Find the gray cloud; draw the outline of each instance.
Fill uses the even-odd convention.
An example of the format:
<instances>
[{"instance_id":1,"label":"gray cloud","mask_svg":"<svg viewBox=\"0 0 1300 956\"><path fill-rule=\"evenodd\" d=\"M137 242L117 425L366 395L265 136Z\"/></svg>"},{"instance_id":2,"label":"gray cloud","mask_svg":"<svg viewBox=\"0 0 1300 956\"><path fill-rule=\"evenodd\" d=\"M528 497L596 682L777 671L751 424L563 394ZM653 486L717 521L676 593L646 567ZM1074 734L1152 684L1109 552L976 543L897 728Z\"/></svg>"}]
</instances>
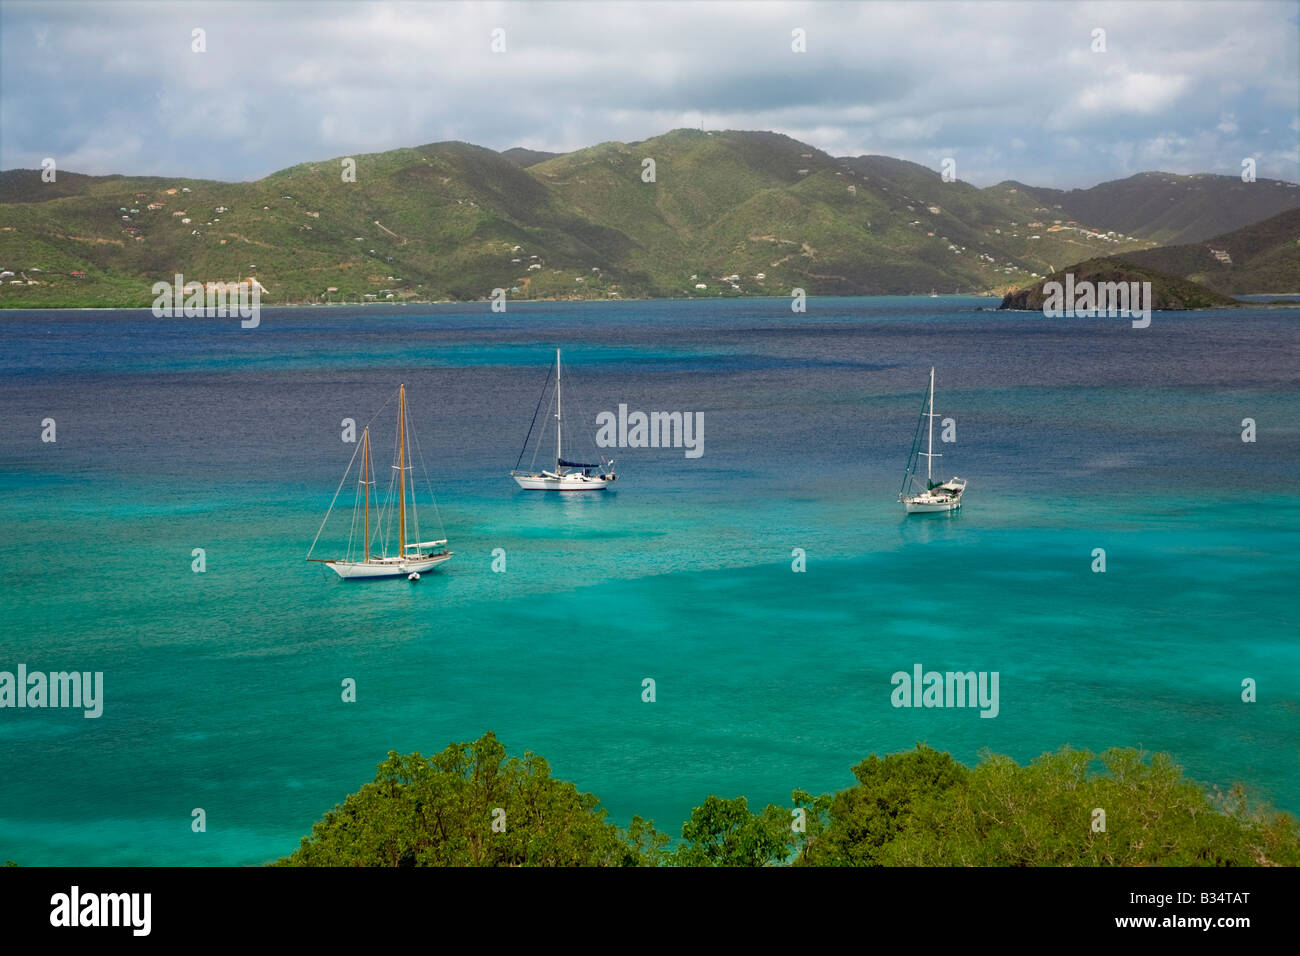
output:
<instances>
[{"instance_id":1,"label":"gray cloud","mask_svg":"<svg viewBox=\"0 0 1300 956\"><path fill-rule=\"evenodd\" d=\"M1300 8L1294 2L1170 3L490 3L319 3L301 2L184 3L6 3L0 7L0 168L33 167L53 155L62 169L249 179L304 161L454 138L502 150L517 145L561 151L609 140L641 140L677 126L778 130L836 155L886 153L932 166L953 155L961 178L983 185L1010 178L1046 185L1086 185L1148 169L1236 174L1245 155L1256 158L1259 176L1300 179ZM191 52L191 30L206 30L207 53ZM791 30L806 30L807 53L791 52ZM505 29L506 53L490 52L492 29ZM1091 52L1092 32L1106 30L1106 53Z\"/></svg>"}]
</instances>

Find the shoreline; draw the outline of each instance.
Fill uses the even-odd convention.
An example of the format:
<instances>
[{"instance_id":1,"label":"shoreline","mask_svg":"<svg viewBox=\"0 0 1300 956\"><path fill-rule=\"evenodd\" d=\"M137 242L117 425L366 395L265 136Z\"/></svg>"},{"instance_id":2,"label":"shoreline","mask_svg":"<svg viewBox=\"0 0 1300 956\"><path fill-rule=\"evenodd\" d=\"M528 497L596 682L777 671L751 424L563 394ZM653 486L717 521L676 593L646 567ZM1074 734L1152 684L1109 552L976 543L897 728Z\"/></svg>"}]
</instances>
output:
<instances>
[{"instance_id":1,"label":"shoreline","mask_svg":"<svg viewBox=\"0 0 1300 956\"><path fill-rule=\"evenodd\" d=\"M735 296L710 298L657 296L610 299L559 299L547 298L506 300L511 304L567 303L575 305L598 304L610 305L627 302L779 301L788 302L789 296ZM412 300L403 302L305 303L265 304L265 309L315 309L408 308L412 306L452 306L491 305L491 299L473 300ZM150 306L81 306L0 304L0 313L24 311L151 312ZM995 293L953 293L935 297L928 294L893 294L808 296L809 299L833 300L898 298L903 299L951 299L962 298L997 299ZM1300 307L1300 292L1286 293L1242 293L1241 296L1294 296L1296 301L1274 300L1253 302L1242 299L1235 303L1194 309L1152 310L1166 312L1191 312L1217 308L1252 307ZM983 310L993 312L1040 312L1033 309L1004 309L999 307Z\"/></svg>"}]
</instances>

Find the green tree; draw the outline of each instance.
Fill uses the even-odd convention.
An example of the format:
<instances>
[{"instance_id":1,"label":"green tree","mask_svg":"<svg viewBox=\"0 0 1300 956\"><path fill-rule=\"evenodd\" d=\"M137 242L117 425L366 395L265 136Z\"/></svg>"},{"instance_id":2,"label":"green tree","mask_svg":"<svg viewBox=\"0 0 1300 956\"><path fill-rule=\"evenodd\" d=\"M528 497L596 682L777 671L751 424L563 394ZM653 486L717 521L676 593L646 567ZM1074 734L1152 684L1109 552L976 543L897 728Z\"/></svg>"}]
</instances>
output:
<instances>
[{"instance_id":1,"label":"green tree","mask_svg":"<svg viewBox=\"0 0 1300 956\"><path fill-rule=\"evenodd\" d=\"M1099 756L1066 747L1022 767L1006 756L988 755L970 772L967 786L951 794L951 801L931 800L920 804L911 828L879 853L879 861L889 865L978 865L982 866L1297 865L1300 861L1300 841L1294 818L1265 808L1249 806L1239 786L1224 794L1209 793L1185 777L1167 754L1147 755L1133 749L1111 749Z\"/></svg>"},{"instance_id":2,"label":"green tree","mask_svg":"<svg viewBox=\"0 0 1300 956\"><path fill-rule=\"evenodd\" d=\"M949 755L919 744L914 751L880 757L873 754L852 768L858 785L834 795L834 799L820 798L829 818L807 842L800 860L810 865L878 865L883 848L914 825L918 809L928 801L945 801L952 791L964 787L969 771Z\"/></svg>"},{"instance_id":3,"label":"green tree","mask_svg":"<svg viewBox=\"0 0 1300 956\"><path fill-rule=\"evenodd\" d=\"M985 753L977 766L969 770L946 755L919 745L914 752L868 758L853 769L858 784L829 798L795 791L796 804L810 808L807 831L796 863L808 865L975 866L1300 865L1300 831L1294 818L1250 803L1239 786L1223 793L1209 793L1185 777L1167 754L1147 755L1132 749L1111 749L1100 755L1069 748L1043 755L1022 768L1009 757Z\"/></svg>"},{"instance_id":4,"label":"green tree","mask_svg":"<svg viewBox=\"0 0 1300 956\"><path fill-rule=\"evenodd\" d=\"M682 830L683 842L672 855L672 862L678 866L763 866L784 862L794 841L789 810L770 804L759 814L750 813L744 796L729 800L710 795L703 804L695 808Z\"/></svg>"},{"instance_id":5,"label":"green tree","mask_svg":"<svg viewBox=\"0 0 1300 956\"><path fill-rule=\"evenodd\" d=\"M506 758L505 749L490 731L474 743L453 744L434 757L390 752L374 779L324 815L292 855L277 861L277 865L306 866L607 866L652 865L659 860L668 837L655 831L652 823L635 817L627 834L607 822L595 796L577 791L573 784L552 778L546 760L528 751L523 758Z\"/></svg>"}]
</instances>

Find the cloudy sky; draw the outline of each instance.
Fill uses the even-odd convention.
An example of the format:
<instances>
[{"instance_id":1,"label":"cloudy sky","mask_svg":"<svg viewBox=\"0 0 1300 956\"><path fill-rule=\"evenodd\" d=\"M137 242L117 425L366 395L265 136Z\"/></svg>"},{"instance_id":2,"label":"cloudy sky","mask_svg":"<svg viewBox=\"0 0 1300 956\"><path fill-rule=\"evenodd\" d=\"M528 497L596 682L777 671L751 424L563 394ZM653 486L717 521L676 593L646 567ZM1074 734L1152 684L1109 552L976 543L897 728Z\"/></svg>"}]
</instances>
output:
<instances>
[{"instance_id":1,"label":"cloudy sky","mask_svg":"<svg viewBox=\"0 0 1300 956\"><path fill-rule=\"evenodd\" d=\"M982 186L1010 178L1059 187L1084 186L1146 170L1239 174L1243 157L1254 157L1258 176L1300 180L1300 3L1290 0L1255 2L813 2L374 2L78 2L0 2L0 168L36 168L47 155L63 170L248 180L296 163L444 140L565 151L609 140L636 141L678 127L778 130L836 155L887 154L938 168L943 157L955 157L958 177ZM792 50L794 30L805 31L806 53ZM194 52L194 29L203 29L206 52ZM492 51L494 30L504 30L504 52ZM1104 30L1105 52L1094 52L1096 30Z\"/></svg>"}]
</instances>

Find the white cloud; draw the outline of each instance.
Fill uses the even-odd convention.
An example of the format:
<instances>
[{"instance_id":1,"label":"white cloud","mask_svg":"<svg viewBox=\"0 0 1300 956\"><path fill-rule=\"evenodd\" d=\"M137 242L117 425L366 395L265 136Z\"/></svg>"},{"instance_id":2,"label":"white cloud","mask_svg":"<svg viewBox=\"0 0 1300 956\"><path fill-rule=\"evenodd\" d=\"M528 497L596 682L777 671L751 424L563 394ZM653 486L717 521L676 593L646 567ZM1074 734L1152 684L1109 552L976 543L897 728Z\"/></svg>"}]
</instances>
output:
<instances>
[{"instance_id":1,"label":"white cloud","mask_svg":"<svg viewBox=\"0 0 1300 956\"><path fill-rule=\"evenodd\" d=\"M1126 73L1086 87L1074 99L1072 108L1088 113L1103 112L1125 112L1149 115L1163 112L1177 100L1188 87L1189 78L1182 75L1163 75L1151 73Z\"/></svg>"}]
</instances>

